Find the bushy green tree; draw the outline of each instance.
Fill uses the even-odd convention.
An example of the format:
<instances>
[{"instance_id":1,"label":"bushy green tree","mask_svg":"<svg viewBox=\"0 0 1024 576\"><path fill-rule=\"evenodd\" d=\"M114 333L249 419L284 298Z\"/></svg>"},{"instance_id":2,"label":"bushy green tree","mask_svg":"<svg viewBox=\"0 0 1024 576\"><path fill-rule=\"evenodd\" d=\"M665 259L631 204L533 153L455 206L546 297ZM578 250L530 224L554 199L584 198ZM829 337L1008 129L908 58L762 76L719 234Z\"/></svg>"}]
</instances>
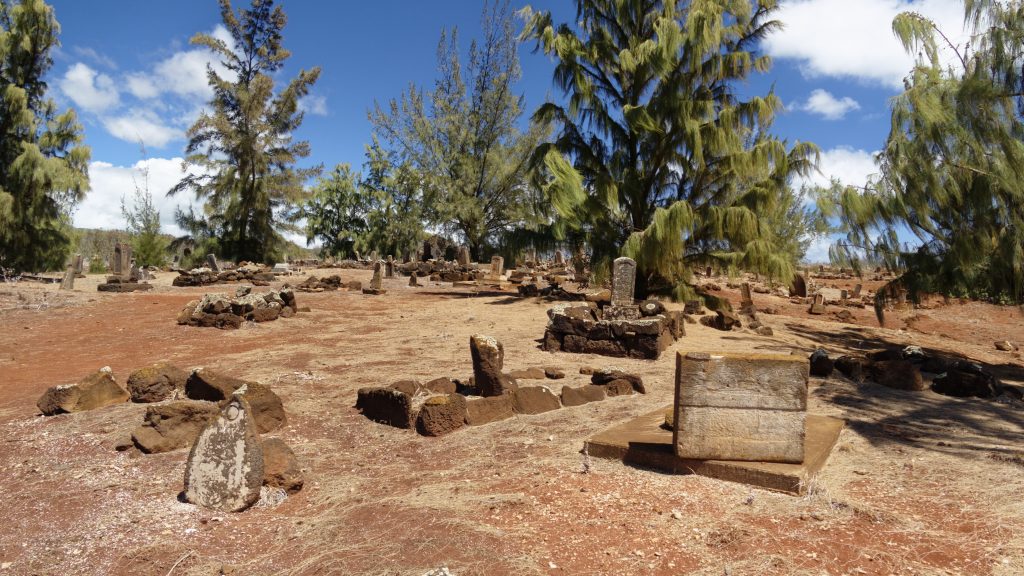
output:
<instances>
[{"instance_id":1,"label":"bushy green tree","mask_svg":"<svg viewBox=\"0 0 1024 576\"><path fill-rule=\"evenodd\" d=\"M306 221L307 245L317 240L322 244L321 254L338 257L352 257L356 248L356 243L366 232L366 221L367 203L359 188L359 174L353 172L348 164L338 164L331 172L320 177L302 210L302 215Z\"/></svg>"},{"instance_id":2,"label":"bushy green tree","mask_svg":"<svg viewBox=\"0 0 1024 576\"><path fill-rule=\"evenodd\" d=\"M126 199L122 198L121 209L126 222L135 261L139 266L162 266L167 260L168 239L161 232L160 212L155 205L149 185L149 168L145 165L139 170L141 181L133 176L134 190L131 206Z\"/></svg>"},{"instance_id":3,"label":"bushy green tree","mask_svg":"<svg viewBox=\"0 0 1024 576\"><path fill-rule=\"evenodd\" d=\"M59 25L50 6L41 0L23 0L19 2L0 1L0 148L0 267L18 272L61 268L68 254L71 210L89 188L88 167L91 152L82 143L82 129L72 109L59 113L55 102L47 96L47 85L44 78L52 64L51 51L58 46Z\"/></svg>"},{"instance_id":4,"label":"bushy green tree","mask_svg":"<svg viewBox=\"0 0 1024 576\"><path fill-rule=\"evenodd\" d=\"M205 201L205 217L217 217L218 222L210 227L216 231L220 249L226 257L242 260L269 262L279 259L282 242L281 230L297 230L284 216L299 205L306 197L305 181L319 172L319 168L297 169L296 160L309 156L310 148L308 142L292 140L305 115L298 108L298 100L306 95L319 76L319 68L301 72L279 92L275 92L275 77L291 53L282 46L282 33L287 18L280 6L275 8L272 0L253 0L251 8L234 11L229 0L221 0L221 17L232 39L230 44L207 34L196 34L191 43L205 46L221 57L223 66L229 71L223 77L211 67L206 73L214 93L209 112L204 112L190 129L185 166L200 168L175 185L170 194L188 190Z\"/></svg>"},{"instance_id":5,"label":"bushy green tree","mask_svg":"<svg viewBox=\"0 0 1024 576\"><path fill-rule=\"evenodd\" d=\"M369 116L376 133L396 156L393 162L404 170L415 169L422 193L425 220L443 232L462 236L475 257L482 258L484 248L505 231L533 224L534 216L526 199L528 159L532 151L547 135L543 128L532 123L524 133L516 127L522 113L522 97L514 93L514 85L521 75L512 15L506 1L484 6L482 24L485 38L470 45L468 66L463 69L458 50L457 31L442 34L438 49L439 76L432 91L425 95L414 86L385 108L377 104Z\"/></svg>"},{"instance_id":6,"label":"bushy green tree","mask_svg":"<svg viewBox=\"0 0 1024 576\"><path fill-rule=\"evenodd\" d=\"M1024 302L1024 126L1021 115L1024 110L1024 3L1019 1L966 0L965 23L974 32L969 46L954 46L932 21L916 13L899 14L892 27L908 51L919 55L915 67L905 80L906 90L893 101L890 134L878 158L879 175L862 187L840 189L835 202L847 227L847 238L832 248L833 260L859 265L864 255L882 260L889 268L903 272L893 287L907 289L914 295L923 291ZM880 315L888 291L882 290L877 308ZM912 242L903 242L907 231L913 235Z\"/></svg>"},{"instance_id":7,"label":"bushy green tree","mask_svg":"<svg viewBox=\"0 0 1024 576\"><path fill-rule=\"evenodd\" d=\"M786 144L768 133L775 113L783 107L774 92L744 99L737 88L753 73L768 70L771 59L757 53L758 41L781 25L770 17L776 9L776 0L576 0L577 23L556 25L549 12L522 11L526 24L522 37L556 60L554 82L565 94L567 102L543 104L534 115L536 121L558 127L557 140L537 147L533 164L539 181L564 223L585 235L597 273L606 272L612 259L625 254L638 263L638 294L661 289L684 297L691 267L708 265L753 270L786 281L795 269L794 252L782 246L766 215L779 210L795 194L789 184L796 174L808 174L816 161L817 149L809 143Z\"/></svg>"}]
</instances>

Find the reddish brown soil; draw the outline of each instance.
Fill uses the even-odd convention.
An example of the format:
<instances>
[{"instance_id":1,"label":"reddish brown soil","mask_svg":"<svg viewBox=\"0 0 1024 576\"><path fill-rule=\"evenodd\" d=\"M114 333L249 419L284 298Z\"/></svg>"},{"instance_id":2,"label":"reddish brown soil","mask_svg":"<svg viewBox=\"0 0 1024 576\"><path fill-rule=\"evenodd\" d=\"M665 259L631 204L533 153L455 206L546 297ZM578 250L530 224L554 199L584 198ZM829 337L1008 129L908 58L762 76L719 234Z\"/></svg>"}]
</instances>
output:
<instances>
[{"instance_id":1,"label":"reddish brown soil","mask_svg":"<svg viewBox=\"0 0 1024 576\"><path fill-rule=\"evenodd\" d=\"M659 361L623 360L540 351L547 302L502 295L477 296L441 284L412 289L396 278L382 297L341 291L297 296L313 312L233 331L177 326L173 319L184 304L205 292L235 288L173 289L165 273L152 293L99 294L91 277L70 294L37 284L0 285L0 574L248 575L295 574L421 574L444 564L455 574L1024 574L1024 414L1019 401L948 398L929 392L902 392L836 378L812 381L811 411L843 417L848 423L831 458L805 497L788 496L693 476L671 476L594 458L584 471L583 440L605 428L672 403L675 350L765 350L805 354L820 344L833 353L912 344L981 361L1010 384L1022 384L1024 367L1019 354L995 351L994 339L1024 344L1024 321L1018 308L930 301L924 309L893 311L879 329L872 308L854 309L854 324L806 314L806 305L755 293L755 304L780 312L761 317L776 333L768 339L746 330L724 333L697 324ZM112 448L140 423L146 406L128 404L87 413L39 417L34 402L49 385L73 382L107 364L122 383L131 370L168 359L184 367L206 366L269 384L283 397L290 424L276 433L291 445L303 464L307 486L279 505L233 514L212 513L179 501L186 451L147 456ZM369 422L352 407L358 388L408 378L467 377L471 370L467 339L479 331L504 342L507 369L558 365L569 375L562 381L537 381L554 387L584 384L579 367L616 365L644 376L648 395L617 398L430 438ZM369 280L366 272L339 271L345 279ZM720 294L738 301L738 290L724 288Z\"/></svg>"}]
</instances>

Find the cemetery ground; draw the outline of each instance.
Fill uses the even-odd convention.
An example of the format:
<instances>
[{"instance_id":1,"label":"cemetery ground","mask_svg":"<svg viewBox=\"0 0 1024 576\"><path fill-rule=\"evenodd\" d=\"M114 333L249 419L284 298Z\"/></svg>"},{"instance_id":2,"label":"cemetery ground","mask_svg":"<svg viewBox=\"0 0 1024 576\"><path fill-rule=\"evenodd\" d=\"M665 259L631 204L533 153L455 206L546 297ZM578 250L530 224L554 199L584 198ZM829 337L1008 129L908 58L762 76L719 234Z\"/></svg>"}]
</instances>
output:
<instances>
[{"instance_id":1,"label":"cemetery ground","mask_svg":"<svg viewBox=\"0 0 1024 576\"><path fill-rule=\"evenodd\" d=\"M872 309L855 309L852 323L807 314L807 306L767 294L755 294L755 305L777 309L758 317L775 332L770 338L745 330L724 332L696 323L657 362L542 351L539 341L551 302L491 292L478 294L424 280L421 288L408 287L406 278L385 279L387 294L375 297L347 291L296 294L309 313L229 331L176 325L175 318L184 305L209 291L234 292L235 285L172 289L172 274L161 273L149 293L99 294L99 274L78 280L72 293L29 281L0 287L0 574L240 575L313 574L420 575L444 565L454 574L1024 574L1024 404L1016 400L960 398L855 383L839 375L810 379L809 412L843 418L847 423L824 470L810 482L807 496L795 497L696 476L673 476L581 455L584 440L610 426L672 404L676 351L748 351L808 354L820 345L834 355L910 345L980 362L1008 385L1024 388L1024 364L1019 353L995 350L996 340L1024 343L1024 316L1018 308L933 300L924 308L889 313L886 328L878 328ZM40 417L35 401L49 386L76 381L106 365L122 384L131 371L164 360L186 369L200 366L270 385L283 399L289 423L273 434L289 443L303 467L306 487L282 502L232 514L207 510L179 501L187 449L152 455L114 449L140 423L147 405L128 403L92 411ZM642 376L648 392L460 430L438 438L371 422L353 407L358 389L406 379L466 378L472 373L468 340L473 333L491 334L504 344L506 370L552 366L566 371L566 379L534 382L554 387L587 383L579 368L617 366ZM368 283L370 271L314 270L316 276L334 274ZM829 289L852 288L853 281L825 281ZM739 289L717 291L739 305ZM294 286L309 274L289 278Z\"/></svg>"}]
</instances>

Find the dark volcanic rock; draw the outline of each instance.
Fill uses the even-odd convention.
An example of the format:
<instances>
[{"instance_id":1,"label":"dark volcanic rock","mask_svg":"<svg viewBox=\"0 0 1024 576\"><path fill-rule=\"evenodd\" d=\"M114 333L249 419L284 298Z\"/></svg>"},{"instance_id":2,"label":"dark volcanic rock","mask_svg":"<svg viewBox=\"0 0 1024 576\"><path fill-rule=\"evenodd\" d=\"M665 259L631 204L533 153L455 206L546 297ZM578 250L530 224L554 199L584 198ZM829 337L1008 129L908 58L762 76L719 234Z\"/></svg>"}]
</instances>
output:
<instances>
[{"instance_id":1,"label":"dark volcanic rock","mask_svg":"<svg viewBox=\"0 0 1024 576\"><path fill-rule=\"evenodd\" d=\"M927 387L917 366L907 360L889 360L876 362L871 366L870 373L873 380L879 384L890 388L902 390L917 391L925 390Z\"/></svg>"},{"instance_id":2,"label":"dark volcanic rock","mask_svg":"<svg viewBox=\"0 0 1024 576\"><path fill-rule=\"evenodd\" d=\"M141 403L157 402L173 398L176 393L184 394L184 388L190 373L163 361L150 367L140 369L132 372L127 381L127 387L132 401Z\"/></svg>"},{"instance_id":3,"label":"dark volcanic rock","mask_svg":"<svg viewBox=\"0 0 1024 576\"><path fill-rule=\"evenodd\" d=\"M429 398L421 407L416 424L417 431L421 434L429 436L442 436L460 428L464 425L467 415L466 398L456 393Z\"/></svg>"},{"instance_id":4,"label":"dark volcanic rock","mask_svg":"<svg viewBox=\"0 0 1024 576\"><path fill-rule=\"evenodd\" d=\"M506 395L471 399L468 400L466 406L466 423L471 426L476 426L511 418L514 414L511 394L504 394Z\"/></svg>"},{"instance_id":5,"label":"dark volcanic rock","mask_svg":"<svg viewBox=\"0 0 1024 576\"><path fill-rule=\"evenodd\" d=\"M514 412L520 414L537 414L558 409L562 406L559 398L547 388L543 386L537 386L535 387L523 387L516 390L512 393L512 403Z\"/></svg>"},{"instance_id":6,"label":"dark volcanic rock","mask_svg":"<svg viewBox=\"0 0 1024 576\"><path fill-rule=\"evenodd\" d=\"M834 368L834 364L824 349L818 348L809 356L810 367L809 372L811 376L822 377L826 377L830 376Z\"/></svg>"},{"instance_id":7,"label":"dark volcanic rock","mask_svg":"<svg viewBox=\"0 0 1024 576\"><path fill-rule=\"evenodd\" d=\"M363 415L371 420L400 428L413 428L415 420L412 410L412 400L410 396L398 390L390 388L363 388L358 391L356 408L361 410Z\"/></svg>"},{"instance_id":8,"label":"dark volcanic rock","mask_svg":"<svg viewBox=\"0 0 1024 576\"><path fill-rule=\"evenodd\" d=\"M602 401L605 397L605 387L591 384L576 388L567 386L563 387L561 391L561 400L563 405L567 407L573 406L577 406L596 401Z\"/></svg>"},{"instance_id":9,"label":"dark volcanic rock","mask_svg":"<svg viewBox=\"0 0 1024 576\"><path fill-rule=\"evenodd\" d=\"M212 402L187 400L147 407L143 423L132 432L132 442L144 453L150 454L166 452L190 447L206 425L217 417L219 410L218 405Z\"/></svg>"}]
</instances>

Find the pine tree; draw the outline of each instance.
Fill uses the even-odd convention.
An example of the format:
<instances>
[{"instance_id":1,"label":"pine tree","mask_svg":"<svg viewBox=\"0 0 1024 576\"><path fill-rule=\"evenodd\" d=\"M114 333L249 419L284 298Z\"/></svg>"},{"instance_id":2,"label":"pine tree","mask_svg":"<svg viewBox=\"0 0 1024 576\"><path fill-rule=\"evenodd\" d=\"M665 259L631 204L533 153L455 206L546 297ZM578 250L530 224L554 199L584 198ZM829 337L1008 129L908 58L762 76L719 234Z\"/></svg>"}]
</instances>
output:
<instances>
[{"instance_id":1,"label":"pine tree","mask_svg":"<svg viewBox=\"0 0 1024 576\"><path fill-rule=\"evenodd\" d=\"M559 127L557 141L537 147L533 161L538 179L565 224L585 234L595 271L606 273L612 259L625 254L638 263L637 294L655 290L673 291L678 298L691 294L686 282L692 267L709 265L760 272L786 281L796 267L792 252L779 245L779 236L770 229L770 219L763 218L794 194L789 184L794 174L807 174L816 163L817 149L811 144L797 143L790 147L767 132L782 103L774 93L743 100L736 87L753 73L766 71L771 59L756 52L757 42L781 25L770 18L776 7L775 0L689 0L577 0L577 25L555 24L549 12L522 11L526 24L522 37L556 60L554 82L567 95L565 105L550 102L537 109L534 119Z\"/></svg>"},{"instance_id":2,"label":"pine tree","mask_svg":"<svg viewBox=\"0 0 1024 576\"><path fill-rule=\"evenodd\" d=\"M48 97L44 77L52 65L51 50L59 45L57 36L60 29L52 8L40 0L25 0L15 3L5 0L0 3L0 154L0 267L16 272L61 268L68 253L71 210L89 188L88 167L91 152L82 143L82 129L72 109L59 114L55 102Z\"/></svg>"},{"instance_id":3,"label":"pine tree","mask_svg":"<svg viewBox=\"0 0 1024 576\"><path fill-rule=\"evenodd\" d=\"M139 170L139 178L132 176L135 189L130 206L126 198L122 198L121 209L126 222L135 261L139 266L162 266L167 260L168 239L161 233L160 213L155 204L149 185L149 167L144 162ZM142 155L145 156L145 148Z\"/></svg>"},{"instance_id":4,"label":"pine tree","mask_svg":"<svg viewBox=\"0 0 1024 576\"><path fill-rule=\"evenodd\" d=\"M485 246L493 246L504 231L532 224L534 216L527 201L527 165L531 150L546 137L546 131L533 124L523 133L515 127L522 113L522 98L514 93L514 85L521 75L512 18L507 0L483 7L483 41L471 43L468 67L463 71L458 51L457 30L442 34L438 47L439 77L432 92L425 95L414 86L386 108L377 105L369 115L376 133L396 156L393 163L417 170L422 188L426 220L446 233L457 234L466 241L475 257L482 258Z\"/></svg>"},{"instance_id":5,"label":"pine tree","mask_svg":"<svg viewBox=\"0 0 1024 576\"><path fill-rule=\"evenodd\" d=\"M321 254L338 257L352 257L357 248L356 244L366 233L366 221L367 203L359 188L359 173L354 173L348 164L339 164L330 172L319 178L302 210L302 216L306 222L307 245L318 239L322 245Z\"/></svg>"},{"instance_id":6,"label":"pine tree","mask_svg":"<svg viewBox=\"0 0 1024 576\"><path fill-rule=\"evenodd\" d=\"M874 257L902 273L891 288L908 290L912 298L924 291L957 296L969 296L1024 303L1024 95L1024 76L1019 65L1024 58L1024 2L966 1L965 24L974 30L970 46L954 46L934 22L916 13L903 13L893 21L893 29L908 51L919 55L914 69L905 80L906 90L893 101L891 131L878 159L880 174L864 187L839 189L836 203L848 232L847 239L832 248L834 260L859 266L862 256ZM880 290L876 309L881 317L885 301L894 290ZM904 241L905 229L914 234L911 242Z\"/></svg>"},{"instance_id":7,"label":"pine tree","mask_svg":"<svg viewBox=\"0 0 1024 576\"><path fill-rule=\"evenodd\" d=\"M176 185L169 194L189 190L206 202L204 210L207 217L216 216L223 225L217 226L219 246L225 257L271 263L280 257L281 230L296 230L284 219L285 213L297 207L305 198L304 182L319 172L319 168L299 169L294 167L296 160L309 156L310 148L306 141L293 141L292 135L304 120L297 101L307 94L319 75L321 69L303 70L280 92L274 92L274 77L291 53L282 47L282 33L287 19L281 7L274 8L272 0L253 0L251 8L234 11L229 0L221 0L221 17L232 38L232 45L207 34L197 34L190 42L207 47L222 58L222 64L230 72L223 77L211 67L207 71L209 83L214 93L209 112L204 112L190 129L185 165L199 168Z\"/></svg>"}]
</instances>

